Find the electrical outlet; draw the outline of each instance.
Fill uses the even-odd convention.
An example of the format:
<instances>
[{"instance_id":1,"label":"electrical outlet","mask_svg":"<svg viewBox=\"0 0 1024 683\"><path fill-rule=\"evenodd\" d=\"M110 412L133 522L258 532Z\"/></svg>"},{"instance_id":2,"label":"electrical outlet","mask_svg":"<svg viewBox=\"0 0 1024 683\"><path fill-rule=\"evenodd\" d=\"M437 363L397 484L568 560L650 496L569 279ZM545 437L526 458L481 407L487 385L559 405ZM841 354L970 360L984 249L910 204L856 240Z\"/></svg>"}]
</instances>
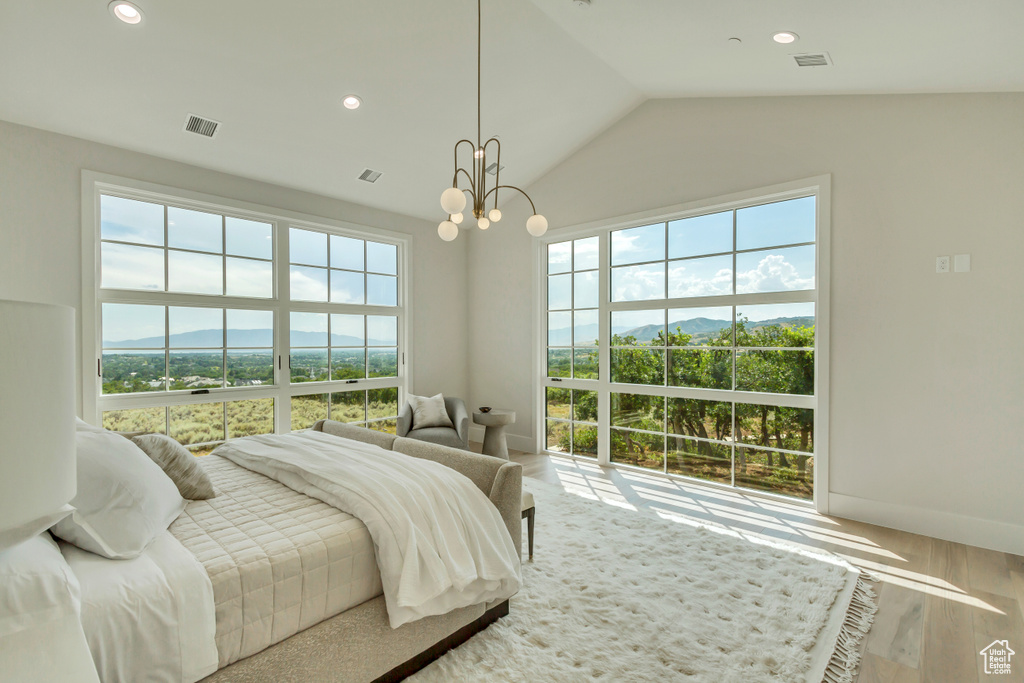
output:
<instances>
[{"instance_id":1,"label":"electrical outlet","mask_svg":"<svg viewBox=\"0 0 1024 683\"><path fill-rule=\"evenodd\" d=\"M936 273L948 273L950 270L950 256L940 256L936 258Z\"/></svg>"}]
</instances>

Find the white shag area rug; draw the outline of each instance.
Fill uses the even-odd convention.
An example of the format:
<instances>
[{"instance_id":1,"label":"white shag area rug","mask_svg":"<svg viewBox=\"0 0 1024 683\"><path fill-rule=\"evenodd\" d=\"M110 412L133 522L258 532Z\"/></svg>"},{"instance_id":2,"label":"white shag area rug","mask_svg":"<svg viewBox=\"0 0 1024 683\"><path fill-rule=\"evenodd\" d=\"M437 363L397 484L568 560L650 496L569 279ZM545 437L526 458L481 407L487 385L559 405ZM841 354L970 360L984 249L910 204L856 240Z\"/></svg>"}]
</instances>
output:
<instances>
[{"instance_id":1,"label":"white shag area rug","mask_svg":"<svg viewBox=\"0 0 1024 683\"><path fill-rule=\"evenodd\" d=\"M524 486L534 493L537 506L534 562L526 561L526 530L524 524L524 588L512 599L510 614L407 680L417 683L463 681L488 682L593 681L781 682L820 681L843 683L854 679L859 658L857 644L869 628L875 610L873 594L855 569L839 559L711 528L686 524L565 492L560 488L524 477Z\"/></svg>"}]
</instances>

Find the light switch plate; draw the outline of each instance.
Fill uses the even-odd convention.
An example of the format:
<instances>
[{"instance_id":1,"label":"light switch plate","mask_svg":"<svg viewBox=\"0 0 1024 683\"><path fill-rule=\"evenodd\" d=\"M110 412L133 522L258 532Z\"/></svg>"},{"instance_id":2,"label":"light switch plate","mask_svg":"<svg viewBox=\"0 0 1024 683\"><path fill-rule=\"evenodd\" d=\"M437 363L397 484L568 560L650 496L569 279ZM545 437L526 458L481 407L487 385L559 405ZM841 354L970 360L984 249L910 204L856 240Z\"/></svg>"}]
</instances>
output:
<instances>
[{"instance_id":1,"label":"light switch plate","mask_svg":"<svg viewBox=\"0 0 1024 683\"><path fill-rule=\"evenodd\" d=\"M970 254L960 254L954 256L954 272L971 272L971 258Z\"/></svg>"},{"instance_id":2,"label":"light switch plate","mask_svg":"<svg viewBox=\"0 0 1024 683\"><path fill-rule=\"evenodd\" d=\"M948 273L950 270L950 256L940 256L936 258L936 273Z\"/></svg>"}]
</instances>

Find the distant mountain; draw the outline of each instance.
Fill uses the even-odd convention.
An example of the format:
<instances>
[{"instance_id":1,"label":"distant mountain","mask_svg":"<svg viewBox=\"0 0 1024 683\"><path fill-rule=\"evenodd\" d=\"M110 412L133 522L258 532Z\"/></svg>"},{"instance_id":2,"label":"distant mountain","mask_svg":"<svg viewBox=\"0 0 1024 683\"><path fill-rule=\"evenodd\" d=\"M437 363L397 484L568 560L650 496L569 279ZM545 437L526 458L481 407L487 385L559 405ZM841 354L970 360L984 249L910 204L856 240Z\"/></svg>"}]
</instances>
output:
<instances>
[{"instance_id":1,"label":"distant mountain","mask_svg":"<svg viewBox=\"0 0 1024 683\"><path fill-rule=\"evenodd\" d=\"M803 316L801 317L778 318L762 321L750 322L748 326L751 329L759 329L765 327L778 325L786 328L803 327L815 327L815 318L810 316Z\"/></svg>"},{"instance_id":2,"label":"distant mountain","mask_svg":"<svg viewBox=\"0 0 1024 683\"><path fill-rule=\"evenodd\" d=\"M691 335L696 339L706 339L716 336L723 329L731 327L731 321L701 317L687 320L680 320L669 324L668 329L674 333L678 327L682 333ZM799 327L814 326L814 317L786 317L748 323L748 329L752 331L768 326ZM647 325L639 327L624 329L613 329L613 333L622 336L632 336L641 342L648 342L656 338L662 329L659 325ZM599 328L597 324L582 326L577 329L577 345L581 339L594 340L598 338ZM551 331L556 334L561 333L566 338L569 331L564 329Z\"/></svg>"},{"instance_id":3,"label":"distant mountain","mask_svg":"<svg viewBox=\"0 0 1024 683\"><path fill-rule=\"evenodd\" d=\"M219 348L223 342L222 330L209 329L171 335L170 340L172 348ZM233 330L229 331L232 348L265 347L272 347L273 331L269 329ZM103 341L104 348L113 349L134 349L161 348L164 343L163 337L150 337L140 339L117 341ZM324 333L306 332L293 332L290 336L291 346L316 346L323 343ZM362 340L348 335L332 335L332 346L363 346ZM369 345L374 346L386 344L380 340L370 339Z\"/></svg>"}]
</instances>

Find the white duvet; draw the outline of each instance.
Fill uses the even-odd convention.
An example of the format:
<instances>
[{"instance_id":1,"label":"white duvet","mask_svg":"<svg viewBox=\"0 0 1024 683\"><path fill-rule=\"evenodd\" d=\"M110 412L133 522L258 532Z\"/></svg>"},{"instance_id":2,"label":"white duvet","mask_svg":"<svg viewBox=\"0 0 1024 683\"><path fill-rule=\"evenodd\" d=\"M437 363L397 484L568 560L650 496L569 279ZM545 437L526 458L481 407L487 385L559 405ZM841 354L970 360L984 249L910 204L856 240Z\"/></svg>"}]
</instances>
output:
<instances>
[{"instance_id":1,"label":"white duvet","mask_svg":"<svg viewBox=\"0 0 1024 683\"><path fill-rule=\"evenodd\" d=\"M512 597L521 584L520 561L507 529L495 506L468 478L443 465L320 432L306 432L294 434L257 436L230 441L217 449L214 453L355 516L364 523L373 537L391 628L428 616L442 614L461 607Z\"/></svg>"}]
</instances>

